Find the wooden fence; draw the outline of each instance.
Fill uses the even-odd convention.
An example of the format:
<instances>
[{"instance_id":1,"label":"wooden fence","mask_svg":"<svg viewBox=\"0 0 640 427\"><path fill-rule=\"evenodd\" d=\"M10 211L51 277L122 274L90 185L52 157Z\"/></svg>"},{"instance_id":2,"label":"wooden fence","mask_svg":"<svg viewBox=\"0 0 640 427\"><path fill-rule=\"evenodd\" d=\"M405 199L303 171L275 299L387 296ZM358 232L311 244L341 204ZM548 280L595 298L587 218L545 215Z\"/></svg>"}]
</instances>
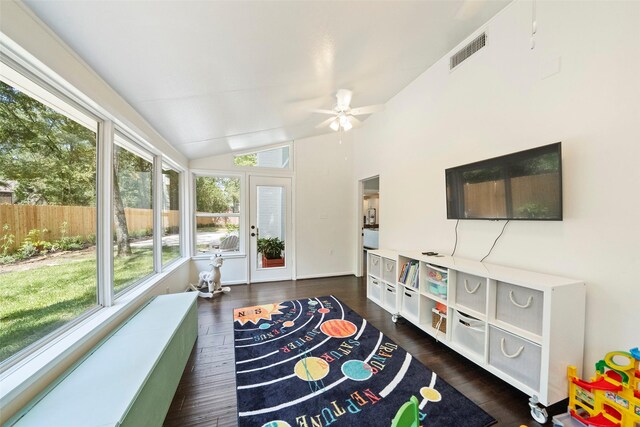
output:
<instances>
[{"instance_id":1,"label":"wooden fence","mask_svg":"<svg viewBox=\"0 0 640 427\"><path fill-rule=\"evenodd\" d=\"M559 178L557 174L543 174L512 178L510 183L511 187L513 213L522 219L527 216L518 210L529 201L534 200L541 206L547 208L547 215L555 216L560 213L553 208L560 208L556 205L559 198L558 190ZM464 194L465 210L473 212L473 216L488 218L506 216L505 193L505 181L488 181L474 184L465 184Z\"/></svg>"},{"instance_id":2,"label":"wooden fence","mask_svg":"<svg viewBox=\"0 0 640 427\"><path fill-rule=\"evenodd\" d=\"M95 207L68 206L0 204L0 245L3 234L10 234L15 235L13 249L19 248L30 230L36 229L40 230L47 229L45 233L40 233L40 239L52 242L62 237L62 226L66 222L66 236L81 236L85 239L96 235L96 228L97 216ZM125 213L128 229L130 233L142 232L153 229L153 215L151 209L145 209L125 208ZM180 222L179 211L163 211L163 227L178 227ZM10 227L8 231L3 231L2 227L6 224Z\"/></svg>"}]
</instances>

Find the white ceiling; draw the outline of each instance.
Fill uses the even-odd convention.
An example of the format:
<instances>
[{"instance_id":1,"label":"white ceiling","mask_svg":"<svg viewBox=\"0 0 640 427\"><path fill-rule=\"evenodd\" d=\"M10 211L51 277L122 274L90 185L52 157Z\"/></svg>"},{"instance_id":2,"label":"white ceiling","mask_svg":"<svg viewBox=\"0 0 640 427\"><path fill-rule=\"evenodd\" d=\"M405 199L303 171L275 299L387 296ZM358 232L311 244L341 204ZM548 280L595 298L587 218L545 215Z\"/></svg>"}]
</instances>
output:
<instances>
[{"instance_id":1,"label":"white ceiling","mask_svg":"<svg viewBox=\"0 0 640 427\"><path fill-rule=\"evenodd\" d=\"M334 106L336 89L344 88L353 90L352 107L384 103L505 6L512 0L365 1L142 1L88 0L82 1L26 0L27 5L172 144L190 159L298 139L332 131L314 127L328 117L311 111L318 108L330 109Z\"/></svg>"}]
</instances>

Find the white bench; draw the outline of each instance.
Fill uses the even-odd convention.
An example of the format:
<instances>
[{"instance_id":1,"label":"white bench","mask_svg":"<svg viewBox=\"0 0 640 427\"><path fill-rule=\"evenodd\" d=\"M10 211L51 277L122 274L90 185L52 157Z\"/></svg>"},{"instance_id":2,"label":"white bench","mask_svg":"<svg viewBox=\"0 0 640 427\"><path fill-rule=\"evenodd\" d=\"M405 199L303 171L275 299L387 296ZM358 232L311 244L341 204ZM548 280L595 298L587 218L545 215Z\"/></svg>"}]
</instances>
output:
<instances>
[{"instance_id":1,"label":"white bench","mask_svg":"<svg viewBox=\"0 0 640 427\"><path fill-rule=\"evenodd\" d=\"M8 426L62 426L66 427L141 426L161 426L165 417L197 336L197 292L156 296L86 355L6 424Z\"/></svg>"}]
</instances>

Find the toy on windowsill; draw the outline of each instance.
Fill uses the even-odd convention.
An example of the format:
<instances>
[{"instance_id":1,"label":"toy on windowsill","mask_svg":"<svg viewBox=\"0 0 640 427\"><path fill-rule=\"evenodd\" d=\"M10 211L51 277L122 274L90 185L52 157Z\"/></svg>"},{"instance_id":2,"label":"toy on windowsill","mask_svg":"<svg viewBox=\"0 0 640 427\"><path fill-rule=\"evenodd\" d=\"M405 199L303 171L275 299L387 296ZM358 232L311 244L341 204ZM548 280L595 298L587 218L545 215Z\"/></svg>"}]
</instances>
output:
<instances>
[{"instance_id":1,"label":"toy on windowsill","mask_svg":"<svg viewBox=\"0 0 640 427\"><path fill-rule=\"evenodd\" d=\"M222 267L224 259L222 258L221 254L216 254L211 257L211 261L209 264L211 267L210 271L202 271L199 275L199 282L197 287L191 283L190 286L194 291L198 291L199 296L205 298L210 298L219 293L226 293L230 292L230 287L221 287L221 275L220 268ZM209 290L207 292L200 291L201 289Z\"/></svg>"},{"instance_id":2,"label":"toy on windowsill","mask_svg":"<svg viewBox=\"0 0 640 427\"><path fill-rule=\"evenodd\" d=\"M603 427L635 427L640 426L640 350L636 347L627 352L617 351L607 353L604 359L596 363L596 375L589 381L584 381L576 376L576 369L573 365L568 367L569 391L569 413L553 418L554 426L561 427L586 426ZM623 364L618 364L622 358L626 360Z\"/></svg>"}]
</instances>

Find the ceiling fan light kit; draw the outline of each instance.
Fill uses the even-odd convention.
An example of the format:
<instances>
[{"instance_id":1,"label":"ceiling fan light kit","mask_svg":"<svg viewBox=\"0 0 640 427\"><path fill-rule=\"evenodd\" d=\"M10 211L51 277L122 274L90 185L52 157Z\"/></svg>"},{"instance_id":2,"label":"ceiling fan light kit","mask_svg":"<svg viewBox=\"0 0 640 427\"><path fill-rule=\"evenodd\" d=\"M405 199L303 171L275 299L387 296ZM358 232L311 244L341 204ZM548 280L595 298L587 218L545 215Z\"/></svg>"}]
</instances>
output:
<instances>
[{"instance_id":1,"label":"ceiling fan light kit","mask_svg":"<svg viewBox=\"0 0 640 427\"><path fill-rule=\"evenodd\" d=\"M351 109L350 104L352 96L352 91L345 89L339 89L336 93L336 104L332 110L314 110L316 112L335 116L319 124L317 128L328 126L334 131L340 131L338 130L348 131L356 125L362 124L354 115L358 115L371 114L382 110L385 105L373 105Z\"/></svg>"}]
</instances>

